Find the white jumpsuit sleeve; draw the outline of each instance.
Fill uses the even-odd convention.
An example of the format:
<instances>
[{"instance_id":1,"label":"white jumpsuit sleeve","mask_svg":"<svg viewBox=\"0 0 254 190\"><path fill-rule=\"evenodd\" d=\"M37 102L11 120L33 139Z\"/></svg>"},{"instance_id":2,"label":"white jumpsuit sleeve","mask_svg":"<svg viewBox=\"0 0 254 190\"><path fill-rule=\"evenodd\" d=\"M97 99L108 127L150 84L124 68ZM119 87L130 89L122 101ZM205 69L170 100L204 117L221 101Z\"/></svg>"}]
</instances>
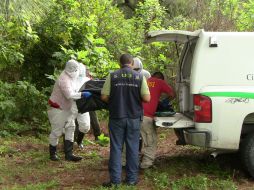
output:
<instances>
[{"instance_id":1,"label":"white jumpsuit sleeve","mask_svg":"<svg viewBox=\"0 0 254 190\"><path fill-rule=\"evenodd\" d=\"M64 95L67 99L74 99L72 100L80 99L81 97L81 92L76 92L75 90L75 86L73 85L71 80L59 80L59 86L61 89Z\"/></svg>"}]
</instances>

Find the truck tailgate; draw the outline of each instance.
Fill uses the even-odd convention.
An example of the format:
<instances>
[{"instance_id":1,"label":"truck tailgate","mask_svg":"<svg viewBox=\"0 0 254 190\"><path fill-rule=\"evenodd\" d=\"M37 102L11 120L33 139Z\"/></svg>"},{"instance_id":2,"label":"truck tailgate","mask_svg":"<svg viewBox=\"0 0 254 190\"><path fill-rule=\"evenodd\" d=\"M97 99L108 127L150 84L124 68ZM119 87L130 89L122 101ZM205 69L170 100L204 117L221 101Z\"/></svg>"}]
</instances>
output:
<instances>
[{"instance_id":1,"label":"truck tailgate","mask_svg":"<svg viewBox=\"0 0 254 190\"><path fill-rule=\"evenodd\" d=\"M194 127L194 121L180 113L176 113L174 116L170 117L156 117L154 118L155 122L155 125L159 127L170 128L189 128Z\"/></svg>"}]
</instances>

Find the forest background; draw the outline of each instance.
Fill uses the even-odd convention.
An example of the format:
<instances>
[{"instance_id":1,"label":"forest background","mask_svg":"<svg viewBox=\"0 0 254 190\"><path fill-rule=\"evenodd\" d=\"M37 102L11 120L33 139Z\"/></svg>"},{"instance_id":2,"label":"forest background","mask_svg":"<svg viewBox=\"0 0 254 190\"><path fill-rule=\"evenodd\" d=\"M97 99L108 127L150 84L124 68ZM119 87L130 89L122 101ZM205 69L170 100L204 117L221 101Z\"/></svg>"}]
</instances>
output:
<instances>
[{"instance_id":1,"label":"forest background","mask_svg":"<svg viewBox=\"0 0 254 190\"><path fill-rule=\"evenodd\" d=\"M170 30L184 30L193 31L199 29L210 31L254 31L254 0L122 0L1 0L0 5L0 137L6 137L19 134L28 131L35 131L39 133L49 133L49 125L46 112L47 108L47 101L56 78L64 67L65 62L70 58L74 58L88 66L94 78L101 78L106 76L110 70L118 69L118 60L120 55L127 52L142 59L145 68L151 72L162 71L170 82L174 81L178 58L174 43L160 43L144 44L144 38L148 31L165 29Z\"/></svg>"},{"instance_id":2,"label":"forest background","mask_svg":"<svg viewBox=\"0 0 254 190\"><path fill-rule=\"evenodd\" d=\"M122 53L129 53L140 58L144 64L144 68L152 73L159 70L165 74L168 82L173 85L176 76L178 63L178 54L174 43L159 43L145 44L144 39L148 32L154 30L181 30L194 31L200 29L208 31L254 31L254 0L0 0L0 166L0 189L8 190L83 189L105 190L101 186L102 182L108 180L108 169L109 145L102 136L101 143L95 142L92 134L87 134L84 141L85 149L81 150L74 146L75 154L81 155L83 160L77 163L65 162L61 141L59 147L60 162L49 161L48 150L48 136L50 127L47 116L47 104L55 79L63 69L66 62L69 58L74 58L88 66L94 78L103 78L111 71L117 69L119 57ZM142 189L151 190L155 189L192 190L236 189L253 190L254 184L253 179L245 173L237 155L233 154L219 156L211 160L209 156L212 150L189 146L175 146L176 139L173 130L158 128L158 147L154 168L139 172L139 182L137 187L122 187L118 189ZM103 132L107 131L107 113L103 111L98 111Z\"/></svg>"}]
</instances>

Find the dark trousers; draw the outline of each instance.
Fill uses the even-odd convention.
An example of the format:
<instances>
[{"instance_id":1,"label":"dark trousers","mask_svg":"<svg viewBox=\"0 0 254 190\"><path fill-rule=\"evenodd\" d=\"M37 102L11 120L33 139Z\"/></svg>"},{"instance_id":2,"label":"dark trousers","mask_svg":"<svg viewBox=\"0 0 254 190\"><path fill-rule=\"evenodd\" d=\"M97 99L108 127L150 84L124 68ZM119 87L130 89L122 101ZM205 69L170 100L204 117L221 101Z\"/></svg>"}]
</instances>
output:
<instances>
[{"instance_id":1,"label":"dark trousers","mask_svg":"<svg viewBox=\"0 0 254 190\"><path fill-rule=\"evenodd\" d=\"M94 137L96 137L100 136L101 133L99 121L97 115L95 111L90 111L89 113L90 117L90 121L91 127L93 130Z\"/></svg>"},{"instance_id":2,"label":"dark trousers","mask_svg":"<svg viewBox=\"0 0 254 190\"><path fill-rule=\"evenodd\" d=\"M126 183L133 183L137 182L138 172L139 166L138 168L139 162L139 148L140 126L140 118L134 119L125 118L123 119L109 119L110 141L110 154L109 167L110 179L112 183L116 184L120 184L121 182L122 165L121 160L121 156L123 144L124 142L126 145Z\"/></svg>"}]
</instances>

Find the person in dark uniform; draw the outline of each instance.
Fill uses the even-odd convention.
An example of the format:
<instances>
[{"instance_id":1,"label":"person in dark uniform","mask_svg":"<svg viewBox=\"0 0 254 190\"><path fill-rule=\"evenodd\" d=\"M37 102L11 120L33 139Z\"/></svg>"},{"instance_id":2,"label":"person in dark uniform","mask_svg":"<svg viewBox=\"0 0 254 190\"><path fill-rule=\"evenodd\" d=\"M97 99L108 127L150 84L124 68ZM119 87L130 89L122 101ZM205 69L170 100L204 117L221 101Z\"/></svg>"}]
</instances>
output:
<instances>
[{"instance_id":1,"label":"person in dark uniform","mask_svg":"<svg viewBox=\"0 0 254 190\"><path fill-rule=\"evenodd\" d=\"M139 147L140 125L143 115L142 101L146 102L150 102L150 94L145 77L132 69L133 63L133 57L127 53L120 56L120 69L112 73L110 73L105 82L101 94L101 99L106 102L108 102L109 108L109 123L110 145L109 171L110 177L110 181L102 185L108 187L115 185L119 185L121 182L121 175L122 171L121 156L123 144L124 142L126 145L126 177L125 181L127 185L136 185L137 181L139 164Z\"/></svg>"},{"instance_id":2,"label":"person in dark uniform","mask_svg":"<svg viewBox=\"0 0 254 190\"><path fill-rule=\"evenodd\" d=\"M100 126L99 119L98 119L96 111L91 111L89 112L90 116L90 122L93 132L93 136L94 134L95 141L97 141L99 136L101 135L101 131Z\"/></svg>"},{"instance_id":3,"label":"person in dark uniform","mask_svg":"<svg viewBox=\"0 0 254 190\"><path fill-rule=\"evenodd\" d=\"M90 124L92 128L95 139L96 140L98 140L98 136L102 135L101 134L100 124L96 111L91 111L89 112L90 118ZM93 78L92 73L91 75L90 71L88 67L86 67L86 76L92 80Z\"/></svg>"}]
</instances>

